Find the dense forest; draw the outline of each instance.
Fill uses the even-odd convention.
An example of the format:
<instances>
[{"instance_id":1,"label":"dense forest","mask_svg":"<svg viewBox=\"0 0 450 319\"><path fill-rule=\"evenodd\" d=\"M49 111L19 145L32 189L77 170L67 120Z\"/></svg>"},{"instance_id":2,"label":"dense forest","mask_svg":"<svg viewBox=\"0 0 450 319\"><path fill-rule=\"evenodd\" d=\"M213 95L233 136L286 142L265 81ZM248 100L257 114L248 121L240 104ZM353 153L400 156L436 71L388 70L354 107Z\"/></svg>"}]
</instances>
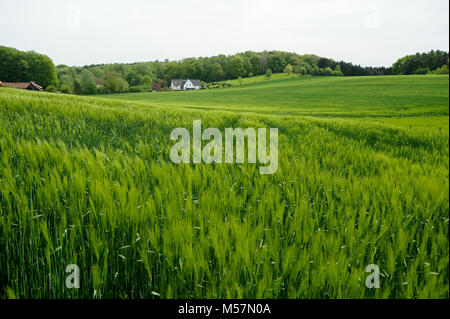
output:
<instances>
[{"instance_id":1,"label":"dense forest","mask_svg":"<svg viewBox=\"0 0 450 319\"><path fill-rule=\"evenodd\" d=\"M426 74L430 73L439 74L448 74L449 72L448 63L449 65L449 54L450 53L438 50L437 51L431 50L430 52L422 53L417 53L414 55L408 55L397 60L393 65L393 74L400 74L404 75L417 74Z\"/></svg>"},{"instance_id":2,"label":"dense forest","mask_svg":"<svg viewBox=\"0 0 450 319\"><path fill-rule=\"evenodd\" d=\"M178 61L158 61L127 64L108 64L73 67L62 65L55 67L51 59L44 55L33 52L23 52L15 49L0 46L0 80L7 82L34 81L45 87L47 91L59 91L63 93L86 94L100 94L167 90L172 79L179 78L199 79L206 83L215 83L228 80L259 75L265 75L269 78L272 73L295 73L299 75L324 76L359 76L405 74L448 74L448 63L449 53L437 50L425 53L405 56L394 63L392 68L380 67L364 67L347 62L330 59L309 54L302 55L281 51L245 52L227 56L221 55L210 57L188 58Z\"/></svg>"},{"instance_id":3,"label":"dense forest","mask_svg":"<svg viewBox=\"0 0 450 319\"><path fill-rule=\"evenodd\" d=\"M177 78L186 78L199 79L205 82L216 82L245 77L275 73L297 73L301 75L345 76L358 75L385 75L392 74L391 68L383 68L363 67L350 63L324 58L314 55L302 55L280 51L272 51L256 52L249 51L230 56L220 55L211 57L189 58L178 61L160 61L125 64L92 65L81 67L69 67L61 64L57 67L61 90L68 93L72 92L78 94L96 94L115 93L132 91L167 90L171 80Z\"/></svg>"},{"instance_id":4,"label":"dense forest","mask_svg":"<svg viewBox=\"0 0 450 319\"><path fill-rule=\"evenodd\" d=\"M27 82L34 81L36 82L44 87L48 87L50 86L57 87L59 82L57 76L56 69L52 60L46 56L33 51L27 52L20 51L15 49L2 46L0 46L0 81L9 82Z\"/></svg>"}]
</instances>

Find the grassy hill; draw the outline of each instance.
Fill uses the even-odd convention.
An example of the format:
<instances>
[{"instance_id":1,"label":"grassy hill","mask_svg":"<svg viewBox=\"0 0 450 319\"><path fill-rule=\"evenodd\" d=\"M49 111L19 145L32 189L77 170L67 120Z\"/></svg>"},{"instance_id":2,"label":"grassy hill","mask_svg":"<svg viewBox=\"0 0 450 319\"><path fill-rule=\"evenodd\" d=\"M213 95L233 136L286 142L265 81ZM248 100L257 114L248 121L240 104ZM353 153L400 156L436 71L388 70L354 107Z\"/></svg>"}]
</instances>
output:
<instances>
[{"instance_id":1,"label":"grassy hill","mask_svg":"<svg viewBox=\"0 0 450 319\"><path fill-rule=\"evenodd\" d=\"M235 86L239 85L255 83L260 82L264 82L283 79L297 78L301 76L299 74L295 74L293 73L289 75L285 73L273 73L269 79L267 79L265 75L261 75L249 77L247 77L239 79L234 79L227 81L221 81L224 82L228 82L232 85Z\"/></svg>"},{"instance_id":2,"label":"grassy hill","mask_svg":"<svg viewBox=\"0 0 450 319\"><path fill-rule=\"evenodd\" d=\"M264 81L231 88L193 92L143 93L89 98L0 88L0 297L65 298L119 297L126 298L418 298L448 298L449 285L449 80L448 76L371 77L369 78L299 78ZM203 128L279 127L279 169L274 175L259 175L258 164L172 164L169 155L171 147L170 132L177 127L192 129L192 121L201 118ZM65 289L66 266L77 263L81 272L81 289ZM366 266L377 263L382 273L380 290L365 287Z\"/></svg>"},{"instance_id":3,"label":"grassy hill","mask_svg":"<svg viewBox=\"0 0 450 319\"><path fill-rule=\"evenodd\" d=\"M144 102L157 106L179 107L210 110L227 110L236 112L252 112L285 115L289 114L323 116L344 116L348 117L371 116L382 116L441 115L448 115L448 75L442 76L400 76L378 77L308 77L281 79L265 80L229 88L184 92L166 92L134 93L111 95L103 95L107 98Z\"/></svg>"}]
</instances>

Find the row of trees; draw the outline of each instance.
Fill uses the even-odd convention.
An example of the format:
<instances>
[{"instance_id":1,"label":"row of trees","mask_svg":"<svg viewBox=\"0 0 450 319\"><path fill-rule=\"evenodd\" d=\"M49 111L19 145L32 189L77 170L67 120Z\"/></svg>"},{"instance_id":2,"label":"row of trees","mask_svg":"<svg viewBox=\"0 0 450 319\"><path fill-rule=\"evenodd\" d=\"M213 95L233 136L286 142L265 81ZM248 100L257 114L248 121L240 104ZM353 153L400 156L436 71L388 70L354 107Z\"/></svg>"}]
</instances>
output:
<instances>
[{"instance_id":1,"label":"row of trees","mask_svg":"<svg viewBox=\"0 0 450 319\"><path fill-rule=\"evenodd\" d=\"M0 81L9 82L25 82L34 81L45 88L50 87L48 86L58 87L59 83L55 66L52 60L46 56L33 51L27 52L20 51L16 49L0 46Z\"/></svg>"},{"instance_id":2,"label":"row of trees","mask_svg":"<svg viewBox=\"0 0 450 319\"><path fill-rule=\"evenodd\" d=\"M330 68L334 70L338 65L344 76L369 76L388 75L392 75L392 68L380 67L363 67L359 65L355 65L351 63L343 61L335 61L331 59L323 58L319 58L317 65L319 69L323 69Z\"/></svg>"},{"instance_id":3,"label":"row of trees","mask_svg":"<svg viewBox=\"0 0 450 319\"><path fill-rule=\"evenodd\" d=\"M421 53L417 53L413 55L408 55L397 60L393 65L393 73L396 74L403 75L418 74L437 73L448 74L448 68L449 54L450 53L438 50L436 51L432 50L429 52Z\"/></svg>"},{"instance_id":4,"label":"row of trees","mask_svg":"<svg viewBox=\"0 0 450 319\"><path fill-rule=\"evenodd\" d=\"M71 67L64 65L55 67L51 59L44 55L33 52L23 52L12 48L0 47L0 80L13 82L28 81L35 81L50 91L59 90L64 93L87 94L99 94L161 90L166 90L172 79L179 78L188 78L217 83L226 80L259 75L266 75L274 73L296 73L301 75L326 76L357 76L403 74L448 73L448 53L441 51L432 51L425 53L406 56L395 62L392 68L378 67L364 67L343 61L339 61L308 54L302 55L282 51L244 52L229 56L221 55L211 57L189 58L178 61L160 61L125 64L92 65L81 67Z\"/></svg>"},{"instance_id":5,"label":"row of trees","mask_svg":"<svg viewBox=\"0 0 450 319\"><path fill-rule=\"evenodd\" d=\"M82 67L70 67L63 65L58 66L58 75L61 85L60 89L64 92L72 92L77 94L116 93L135 91L165 90L172 79L181 78L199 79L205 82L217 82L249 76L264 75L269 71L275 73L295 73L306 75L380 75L391 74L391 70L387 68L366 68L341 61L337 62L333 60L319 57L315 55L302 55L280 51L270 51L256 52L249 51L230 56L220 55L211 57L189 58L178 61L160 61L126 64L93 65Z\"/></svg>"}]
</instances>

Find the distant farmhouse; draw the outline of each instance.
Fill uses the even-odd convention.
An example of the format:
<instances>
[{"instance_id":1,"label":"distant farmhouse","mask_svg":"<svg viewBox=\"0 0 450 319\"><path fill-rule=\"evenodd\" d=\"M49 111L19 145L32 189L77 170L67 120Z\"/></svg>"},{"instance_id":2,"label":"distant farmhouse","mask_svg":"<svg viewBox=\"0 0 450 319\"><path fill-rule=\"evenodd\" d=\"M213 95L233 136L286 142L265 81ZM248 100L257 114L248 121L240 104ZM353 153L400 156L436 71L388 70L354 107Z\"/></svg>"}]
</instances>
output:
<instances>
[{"instance_id":1,"label":"distant farmhouse","mask_svg":"<svg viewBox=\"0 0 450 319\"><path fill-rule=\"evenodd\" d=\"M30 82L4 82L0 81L0 87L9 87L19 89L24 89L36 91L43 91L43 88L39 85L32 81Z\"/></svg>"},{"instance_id":2,"label":"distant farmhouse","mask_svg":"<svg viewBox=\"0 0 450 319\"><path fill-rule=\"evenodd\" d=\"M171 85L170 88L177 91L184 90L198 90L202 88L202 85L200 80L192 79L194 80L186 79L188 80L182 79L175 79L171 81Z\"/></svg>"}]
</instances>

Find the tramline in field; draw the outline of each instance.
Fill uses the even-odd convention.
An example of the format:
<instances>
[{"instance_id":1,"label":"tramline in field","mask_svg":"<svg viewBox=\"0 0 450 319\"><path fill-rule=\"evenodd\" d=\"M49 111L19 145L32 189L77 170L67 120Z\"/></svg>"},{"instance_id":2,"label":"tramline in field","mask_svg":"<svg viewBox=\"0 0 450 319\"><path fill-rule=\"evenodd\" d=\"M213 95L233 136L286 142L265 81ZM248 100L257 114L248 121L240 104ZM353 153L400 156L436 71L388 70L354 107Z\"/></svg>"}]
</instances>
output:
<instances>
[{"instance_id":1,"label":"tramline in field","mask_svg":"<svg viewBox=\"0 0 450 319\"><path fill-rule=\"evenodd\" d=\"M387 76L383 77L330 78L310 77L264 81L221 89L171 93L136 93L91 98L0 88L0 267L0 297L89 298L95 297L150 298L442 298L448 297L449 219L449 117L448 76ZM278 170L272 175L259 174L259 165L248 163L228 165L174 164L170 159L170 133L176 127L192 128L193 120L201 120L202 127L218 128L222 133L227 128L278 128ZM67 289L65 268L72 264L79 265L81 289ZM367 265L378 265L380 272L380 289L368 289L365 285Z\"/></svg>"}]
</instances>

